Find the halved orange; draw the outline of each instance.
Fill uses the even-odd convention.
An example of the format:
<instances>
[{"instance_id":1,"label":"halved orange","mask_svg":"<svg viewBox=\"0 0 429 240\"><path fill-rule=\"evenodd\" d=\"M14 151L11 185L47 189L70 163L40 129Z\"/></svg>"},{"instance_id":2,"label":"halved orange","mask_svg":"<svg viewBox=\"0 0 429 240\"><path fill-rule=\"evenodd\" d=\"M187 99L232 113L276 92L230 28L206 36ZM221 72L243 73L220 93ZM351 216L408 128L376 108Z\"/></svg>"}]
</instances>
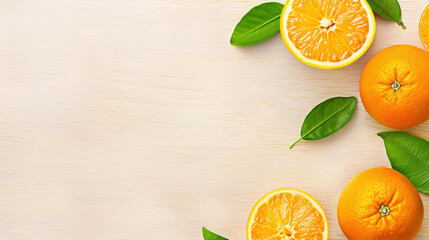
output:
<instances>
[{"instance_id":1,"label":"halved orange","mask_svg":"<svg viewBox=\"0 0 429 240\"><path fill-rule=\"evenodd\" d=\"M315 67L325 69L339 68L350 64L358 59L367 51L373 40L376 26L374 16L370 7L365 0L341 1L343 0L288 0L285 5L281 16L280 27L282 37L287 47L292 53L296 57L305 64Z\"/></svg>"},{"instance_id":2,"label":"halved orange","mask_svg":"<svg viewBox=\"0 0 429 240\"><path fill-rule=\"evenodd\" d=\"M275 190L262 197L255 205L250 214L247 225L247 240L302 240L306 239L319 240L327 240L329 232L327 219L323 209L319 203L315 199L305 192L296 189L284 188Z\"/></svg>"},{"instance_id":3,"label":"halved orange","mask_svg":"<svg viewBox=\"0 0 429 240\"><path fill-rule=\"evenodd\" d=\"M419 27L419 32L420 38L426 50L429 51L429 5L428 5L423 12L423 13L420 20Z\"/></svg>"}]
</instances>

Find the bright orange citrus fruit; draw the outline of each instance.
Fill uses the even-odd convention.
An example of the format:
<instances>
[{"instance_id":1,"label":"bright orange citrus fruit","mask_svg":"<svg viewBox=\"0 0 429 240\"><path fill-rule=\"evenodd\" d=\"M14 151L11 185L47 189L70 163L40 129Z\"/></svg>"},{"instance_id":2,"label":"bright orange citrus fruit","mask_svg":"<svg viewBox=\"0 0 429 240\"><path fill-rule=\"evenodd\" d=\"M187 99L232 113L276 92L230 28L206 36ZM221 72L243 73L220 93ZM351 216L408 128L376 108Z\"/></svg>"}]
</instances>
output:
<instances>
[{"instance_id":1,"label":"bright orange citrus fruit","mask_svg":"<svg viewBox=\"0 0 429 240\"><path fill-rule=\"evenodd\" d=\"M423 13L420 20L419 27L419 32L421 40L423 44L427 51L429 51L429 5L428 5L423 12Z\"/></svg>"},{"instance_id":2,"label":"bright orange citrus fruit","mask_svg":"<svg viewBox=\"0 0 429 240\"><path fill-rule=\"evenodd\" d=\"M414 127L428 120L429 116L429 53L419 48L408 45L396 45L387 48L376 54L366 65L362 73L360 83L360 93L362 102L365 108L373 119L386 126L397 129L402 129Z\"/></svg>"},{"instance_id":3,"label":"bright orange citrus fruit","mask_svg":"<svg viewBox=\"0 0 429 240\"><path fill-rule=\"evenodd\" d=\"M297 0L288 0L285 5L281 15L280 26L281 34L286 45L293 55L303 62L311 66L324 69L329 69L342 67L350 64L362 56L372 43L375 33L376 26L374 16L370 7L365 0L344 1L334 0L319 1Z\"/></svg>"},{"instance_id":4,"label":"bright orange citrus fruit","mask_svg":"<svg viewBox=\"0 0 429 240\"><path fill-rule=\"evenodd\" d=\"M423 218L423 205L419 194L410 181L400 173L393 169L382 167L367 170L362 172L356 176L347 184L340 197L337 210L337 216L341 229L349 240L411 240L417 233L421 226Z\"/></svg>"},{"instance_id":5,"label":"bright orange citrus fruit","mask_svg":"<svg viewBox=\"0 0 429 240\"><path fill-rule=\"evenodd\" d=\"M264 196L256 203L251 212L247 224L247 240L305 240L309 239L316 240L327 240L329 231L327 219L323 209L319 203L312 197L308 194L299 190L287 188L283 188L271 192Z\"/></svg>"}]
</instances>

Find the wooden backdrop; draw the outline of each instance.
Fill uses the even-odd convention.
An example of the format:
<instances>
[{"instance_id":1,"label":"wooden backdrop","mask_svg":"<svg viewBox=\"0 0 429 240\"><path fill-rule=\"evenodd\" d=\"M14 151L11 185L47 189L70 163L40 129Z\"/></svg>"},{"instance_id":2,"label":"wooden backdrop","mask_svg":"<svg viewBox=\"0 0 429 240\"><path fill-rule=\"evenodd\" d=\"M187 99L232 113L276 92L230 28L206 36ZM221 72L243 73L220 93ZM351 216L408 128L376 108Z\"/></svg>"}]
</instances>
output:
<instances>
[{"instance_id":1,"label":"wooden backdrop","mask_svg":"<svg viewBox=\"0 0 429 240\"><path fill-rule=\"evenodd\" d=\"M201 226L206 227L233 240L244 240L247 217L254 203L267 192L282 187L299 188L313 195L326 210L330 226L331 240L345 239L336 220L337 201L345 184L360 171L377 166L389 166L382 140L375 134L386 129L370 118L359 101L354 117L346 127L331 137L315 142L301 142L291 151L287 147L298 138L303 118L315 105L328 98L336 96L359 96L358 85L361 72L366 62L381 49L394 44L409 44L422 47L418 34L418 22L424 8L429 2L425 0L400 0L407 31L392 22L377 17L377 33L371 48L362 58L350 66L336 70L321 70L309 67L296 60L283 44L279 35L263 43L248 47L234 47L229 44L229 38L237 22L252 7L263 2L258 0L42 0L0 0L0 239L17 240L109 240L130 239L141 240L202 239ZM416 240L429 239L429 214L427 214ZM429 122L408 131L429 139ZM429 196L422 194L425 210L429 210Z\"/></svg>"}]
</instances>

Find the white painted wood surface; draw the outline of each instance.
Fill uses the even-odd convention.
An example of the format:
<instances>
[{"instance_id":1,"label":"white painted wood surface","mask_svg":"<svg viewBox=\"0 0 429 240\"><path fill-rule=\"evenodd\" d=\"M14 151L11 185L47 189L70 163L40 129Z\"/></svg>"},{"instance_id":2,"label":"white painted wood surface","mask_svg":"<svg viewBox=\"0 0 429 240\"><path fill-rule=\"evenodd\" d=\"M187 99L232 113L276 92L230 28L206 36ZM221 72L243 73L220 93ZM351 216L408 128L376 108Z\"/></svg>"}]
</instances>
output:
<instances>
[{"instance_id":1,"label":"white painted wood surface","mask_svg":"<svg viewBox=\"0 0 429 240\"><path fill-rule=\"evenodd\" d=\"M359 96L358 85L360 74L366 62L378 51L393 44L409 44L422 47L418 34L418 22L423 9L429 2L422 0L400 0L407 31L392 22L377 17L377 33L373 45L362 58L350 66L336 70L322 70L311 68L301 63L290 54L278 36L258 45L240 48L229 45L229 37L242 15L261 1L141 0L0 0L0 9L0 239L75 240L143 239L147 240L202 239L201 226L206 227L231 239L244 240L247 217L253 205L262 195L276 188L289 187L302 189L317 198L326 210L330 225L331 239L345 239L336 220L337 201L344 186L355 174L370 167L389 166L382 141L375 133L386 129L372 120L359 102L355 115L349 125L333 136L316 142L302 142L290 151L287 147L298 138L302 121L311 108L327 98L337 96ZM408 131L429 139L429 122ZM429 239L429 213L416 239ZM429 207L429 196L422 195L427 211Z\"/></svg>"}]
</instances>

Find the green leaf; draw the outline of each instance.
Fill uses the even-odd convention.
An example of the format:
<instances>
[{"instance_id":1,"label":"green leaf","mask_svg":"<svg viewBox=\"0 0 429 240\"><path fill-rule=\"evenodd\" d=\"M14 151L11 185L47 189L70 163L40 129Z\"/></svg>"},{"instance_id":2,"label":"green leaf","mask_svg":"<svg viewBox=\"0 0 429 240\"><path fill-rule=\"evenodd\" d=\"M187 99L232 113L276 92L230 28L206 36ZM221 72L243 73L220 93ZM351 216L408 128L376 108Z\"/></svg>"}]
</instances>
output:
<instances>
[{"instance_id":1,"label":"green leaf","mask_svg":"<svg viewBox=\"0 0 429 240\"><path fill-rule=\"evenodd\" d=\"M368 3L374 12L386 19L394 21L398 23L404 29L406 29L406 27L402 21L402 17L401 10L400 6L397 0L367 0Z\"/></svg>"},{"instance_id":2,"label":"green leaf","mask_svg":"<svg viewBox=\"0 0 429 240\"><path fill-rule=\"evenodd\" d=\"M388 157L393 169L397 170L409 179L418 191L429 194L429 142L416 136L399 132L381 132L377 134L383 139Z\"/></svg>"},{"instance_id":3,"label":"green leaf","mask_svg":"<svg viewBox=\"0 0 429 240\"><path fill-rule=\"evenodd\" d=\"M294 146L294 145L303 139L306 140L317 140L328 136L334 133L342 128L349 122L353 115L358 100L354 97L336 97L327 100L321 103L314 108L312 110L307 116L304 121L301 130L301 138L296 141L295 143L290 146L291 150Z\"/></svg>"},{"instance_id":4,"label":"green leaf","mask_svg":"<svg viewBox=\"0 0 429 240\"><path fill-rule=\"evenodd\" d=\"M235 28L230 40L230 44L238 46L245 46L255 44L261 42L270 38L280 31L280 16L284 5L276 2L268 2L259 5L253 8L247 13L243 17L240 21Z\"/></svg>"},{"instance_id":5,"label":"green leaf","mask_svg":"<svg viewBox=\"0 0 429 240\"><path fill-rule=\"evenodd\" d=\"M228 239L218 235L210 231L204 227L202 229L204 240L228 240Z\"/></svg>"}]
</instances>

